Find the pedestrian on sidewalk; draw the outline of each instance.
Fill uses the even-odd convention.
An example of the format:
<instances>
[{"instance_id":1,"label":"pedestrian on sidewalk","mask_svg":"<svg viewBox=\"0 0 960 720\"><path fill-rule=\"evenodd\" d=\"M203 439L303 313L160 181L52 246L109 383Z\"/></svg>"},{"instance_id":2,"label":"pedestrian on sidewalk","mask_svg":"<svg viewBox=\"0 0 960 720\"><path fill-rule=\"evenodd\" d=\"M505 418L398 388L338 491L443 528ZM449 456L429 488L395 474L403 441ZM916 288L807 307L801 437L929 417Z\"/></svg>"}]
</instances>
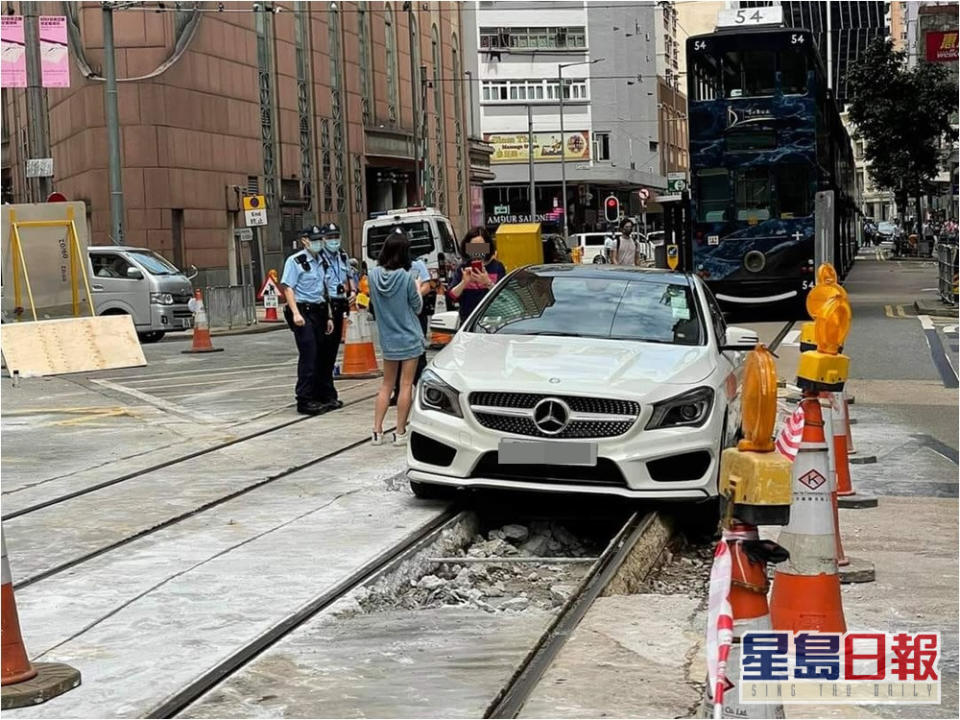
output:
<instances>
[{"instance_id":1,"label":"pedestrian on sidewalk","mask_svg":"<svg viewBox=\"0 0 960 720\"><path fill-rule=\"evenodd\" d=\"M298 412L302 414L317 415L330 409L321 400L321 378L323 365L321 351L325 340L333 334L335 328L329 296L326 291L325 274L320 258L322 250L322 233L319 227L313 226L300 231L300 241L304 249L287 258L281 279L281 287L286 303L283 315L294 334L299 356L295 393Z\"/></svg>"},{"instance_id":2,"label":"pedestrian on sidewalk","mask_svg":"<svg viewBox=\"0 0 960 720\"><path fill-rule=\"evenodd\" d=\"M411 274L410 243L405 232L398 226L388 235L378 258L378 266L370 272L370 290L376 313L376 321L383 362L383 377L376 400L372 444L383 445L383 423L389 404L390 395L399 374L400 383L397 401L397 421L393 445L405 445L408 438L406 427L412 401L412 388L418 362L425 349L425 338L418 317L423 305L421 281Z\"/></svg>"},{"instance_id":3,"label":"pedestrian on sidewalk","mask_svg":"<svg viewBox=\"0 0 960 720\"><path fill-rule=\"evenodd\" d=\"M447 295L452 302L459 302L459 316L461 325L495 284L506 275L506 269L496 258L496 248L495 243L486 228L476 227L467 231L460 245L461 257L465 259L454 272Z\"/></svg>"},{"instance_id":4,"label":"pedestrian on sidewalk","mask_svg":"<svg viewBox=\"0 0 960 720\"><path fill-rule=\"evenodd\" d=\"M611 240L608 249L611 264L633 266L638 265L639 246L633 236L634 225L631 219L625 219L621 222L619 234L615 238Z\"/></svg>"}]
</instances>

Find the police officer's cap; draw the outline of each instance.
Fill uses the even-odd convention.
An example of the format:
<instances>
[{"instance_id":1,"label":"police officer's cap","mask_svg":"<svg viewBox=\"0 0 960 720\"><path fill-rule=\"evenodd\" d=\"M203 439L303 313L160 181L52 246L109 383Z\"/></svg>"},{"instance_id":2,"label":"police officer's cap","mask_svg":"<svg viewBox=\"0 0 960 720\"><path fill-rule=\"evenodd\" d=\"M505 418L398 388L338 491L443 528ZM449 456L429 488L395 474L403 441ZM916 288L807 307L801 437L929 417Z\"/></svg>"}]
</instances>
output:
<instances>
[{"instance_id":1,"label":"police officer's cap","mask_svg":"<svg viewBox=\"0 0 960 720\"><path fill-rule=\"evenodd\" d=\"M324 225L317 230L324 236L333 235L340 235L340 229L338 225L332 222Z\"/></svg>"},{"instance_id":2,"label":"police officer's cap","mask_svg":"<svg viewBox=\"0 0 960 720\"><path fill-rule=\"evenodd\" d=\"M305 227L300 233L302 237L307 237L312 240L317 240L322 239L323 233L320 227L316 225Z\"/></svg>"}]
</instances>

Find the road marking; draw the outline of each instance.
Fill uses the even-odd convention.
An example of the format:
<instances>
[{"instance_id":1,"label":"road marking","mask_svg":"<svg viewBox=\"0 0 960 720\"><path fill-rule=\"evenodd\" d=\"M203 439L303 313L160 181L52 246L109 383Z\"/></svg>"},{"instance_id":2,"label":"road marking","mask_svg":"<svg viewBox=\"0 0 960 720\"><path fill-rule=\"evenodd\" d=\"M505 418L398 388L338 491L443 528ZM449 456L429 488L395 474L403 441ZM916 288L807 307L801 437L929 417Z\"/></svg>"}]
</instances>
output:
<instances>
[{"instance_id":1,"label":"road marking","mask_svg":"<svg viewBox=\"0 0 960 720\"><path fill-rule=\"evenodd\" d=\"M799 346L798 338L799 338L801 331L799 330L790 330L784 338L780 346Z\"/></svg>"},{"instance_id":2,"label":"road marking","mask_svg":"<svg viewBox=\"0 0 960 720\"><path fill-rule=\"evenodd\" d=\"M931 318L926 315L918 315L932 358L934 364L940 375L944 388L952 389L960 387L960 379L947 354L939 335Z\"/></svg>"},{"instance_id":3,"label":"road marking","mask_svg":"<svg viewBox=\"0 0 960 720\"><path fill-rule=\"evenodd\" d=\"M216 419L206 414L197 412L185 407L156 396L103 379L91 379L92 382L110 390L132 396L170 413L186 417L202 423L214 423Z\"/></svg>"},{"instance_id":4,"label":"road marking","mask_svg":"<svg viewBox=\"0 0 960 720\"><path fill-rule=\"evenodd\" d=\"M156 391L165 390L170 388L199 386L216 385L235 383L243 381L247 379L243 377L232 377L219 380L208 380L168 384L151 385L148 389ZM269 379L277 377L289 377L281 373L277 373ZM296 377L296 372L289 376L291 379ZM259 377L256 381L263 381Z\"/></svg>"},{"instance_id":5,"label":"road marking","mask_svg":"<svg viewBox=\"0 0 960 720\"><path fill-rule=\"evenodd\" d=\"M205 371L201 373L196 373L194 376L201 380L212 376L223 377L238 375L255 375L266 372L276 373L284 371L291 371L296 372L296 368L290 367L273 366L262 370L240 370L232 371L226 370L220 373ZM123 383L127 385L139 385L156 383L160 387L164 382L173 381L186 380L190 378L190 374L172 377L151 377L144 379L137 378L132 376Z\"/></svg>"},{"instance_id":6,"label":"road marking","mask_svg":"<svg viewBox=\"0 0 960 720\"><path fill-rule=\"evenodd\" d=\"M217 372L246 370L259 368L266 369L275 368L280 365L294 364L298 362L297 358L273 363L242 366L232 366L220 369L216 368L202 369L196 368L189 370L174 371L159 373L155 373L151 375L140 375L110 376L100 379L109 380L127 380L164 377L182 375L219 373Z\"/></svg>"},{"instance_id":7,"label":"road marking","mask_svg":"<svg viewBox=\"0 0 960 720\"><path fill-rule=\"evenodd\" d=\"M893 319L905 319L909 317L905 311L903 305L884 305L884 312L887 317Z\"/></svg>"}]
</instances>

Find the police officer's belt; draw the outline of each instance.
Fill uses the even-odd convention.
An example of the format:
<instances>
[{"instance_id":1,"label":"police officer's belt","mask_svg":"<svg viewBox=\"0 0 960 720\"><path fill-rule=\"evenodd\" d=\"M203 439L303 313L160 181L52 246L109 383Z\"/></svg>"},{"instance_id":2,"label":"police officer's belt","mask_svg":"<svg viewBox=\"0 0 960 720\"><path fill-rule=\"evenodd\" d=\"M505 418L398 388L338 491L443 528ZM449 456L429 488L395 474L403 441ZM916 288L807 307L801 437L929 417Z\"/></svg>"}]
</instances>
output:
<instances>
[{"instance_id":1,"label":"police officer's belt","mask_svg":"<svg viewBox=\"0 0 960 720\"><path fill-rule=\"evenodd\" d=\"M309 312L326 312L327 308L326 304L322 303L318 303L302 302L298 301L297 306L299 310Z\"/></svg>"}]
</instances>

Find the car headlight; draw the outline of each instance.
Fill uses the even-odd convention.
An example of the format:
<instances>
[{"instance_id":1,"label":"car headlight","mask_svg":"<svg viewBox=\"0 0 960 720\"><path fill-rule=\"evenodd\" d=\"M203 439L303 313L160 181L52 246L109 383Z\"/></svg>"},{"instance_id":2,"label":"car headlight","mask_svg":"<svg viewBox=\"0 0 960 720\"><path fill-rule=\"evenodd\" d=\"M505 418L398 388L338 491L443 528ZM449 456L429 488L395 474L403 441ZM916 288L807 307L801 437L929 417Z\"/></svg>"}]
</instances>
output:
<instances>
[{"instance_id":1,"label":"car headlight","mask_svg":"<svg viewBox=\"0 0 960 720\"><path fill-rule=\"evenodd\" d=\"M655 404L653 413L646 426L647 430L667 427L686 426L703 426L710 413L714 398L714 390L708 387L701 387Z\"/></svg>"},{"instance_id":2,"label":"car headlight","mask_svg":"<svg viewBox=\"0 0 960 720\"><path fill-rule=\"evenodd\" d=\"M173 294L169 293L150 293L150 301L152 304L163 305L170 305L174 304Z\"/></svg>"},{"instance_id":3,"label":"car headlight","mask_svg":"<svg viewBox=\"0 0 960 720\"><path fill-rule=\"evenodd\" d=\"M434 372L426 369L421 375L418 392L421 406L426 409L446 413L461 418L463 418L458 391L444 381Z\"/></svg>"}]
</instances>

